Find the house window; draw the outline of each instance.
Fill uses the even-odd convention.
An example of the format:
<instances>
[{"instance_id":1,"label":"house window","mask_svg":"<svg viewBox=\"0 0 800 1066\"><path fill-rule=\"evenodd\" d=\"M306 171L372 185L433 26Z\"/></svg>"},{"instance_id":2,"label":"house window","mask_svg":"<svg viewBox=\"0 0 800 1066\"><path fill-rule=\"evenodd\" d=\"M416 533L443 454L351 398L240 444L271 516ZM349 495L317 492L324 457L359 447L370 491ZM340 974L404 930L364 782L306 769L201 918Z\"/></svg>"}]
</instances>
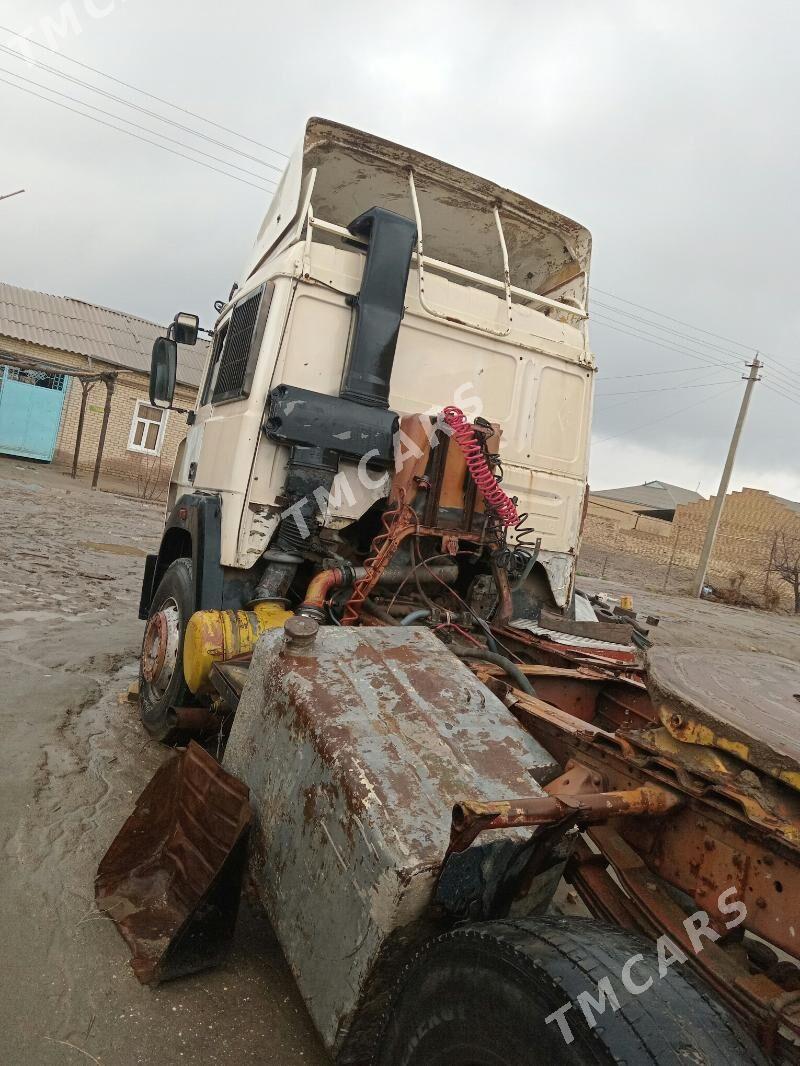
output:
<instances>
[{"instance_id":1,"label":"house window","mask_svg":"<svg viewBox=\"0 0 800 1066\"><path fill-rule=\"evenodd\" d=\"M160 456L168 412L150 405L144 401L138 400L136 405L128 443L128 450Z\"/></svg>"}]
</instances>

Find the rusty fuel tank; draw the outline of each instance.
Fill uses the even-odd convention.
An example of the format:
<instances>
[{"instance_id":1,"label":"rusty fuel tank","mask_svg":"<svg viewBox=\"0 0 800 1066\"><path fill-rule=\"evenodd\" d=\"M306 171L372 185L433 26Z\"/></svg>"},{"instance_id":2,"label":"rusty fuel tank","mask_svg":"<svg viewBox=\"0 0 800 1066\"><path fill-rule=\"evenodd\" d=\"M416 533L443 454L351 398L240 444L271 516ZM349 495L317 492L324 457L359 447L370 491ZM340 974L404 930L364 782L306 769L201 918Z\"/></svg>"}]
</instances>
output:
<instances>
[{"instance_id":1,"label":"rusty fuel tank","mask_svg":"<svg viewBox=\"0 0 800 1066\"><path fill-rule=\"evenodd\" d=\"M227 747L223 766L249 786L254 810L249 870L315 1023L329 1051L343 1059L355 1032L373 1008L393 959L404 958L416 941L435 927L432 903L440 868L448 848L453 804L461 799L492 800L499 795L541 796L541 784L558 772L554 761L520 726L503 704L427 629L402 627L318 628L312 619L294 618L281 630L265 634L256 649Z\"/></svg>"}]
</instances>

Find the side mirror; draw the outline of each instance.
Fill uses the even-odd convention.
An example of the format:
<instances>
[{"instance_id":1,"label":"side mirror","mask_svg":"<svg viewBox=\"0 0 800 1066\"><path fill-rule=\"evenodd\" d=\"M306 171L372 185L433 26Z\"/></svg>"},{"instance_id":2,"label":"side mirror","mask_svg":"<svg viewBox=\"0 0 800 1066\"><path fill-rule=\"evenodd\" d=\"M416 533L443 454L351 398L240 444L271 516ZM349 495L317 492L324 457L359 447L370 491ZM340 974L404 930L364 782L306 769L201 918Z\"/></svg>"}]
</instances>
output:
<instances>
[{"instance_id":1,"label":"side mirror","mask_svg":"<svg viewBox=\"0 0 800 1066\"><path fill-rule=\"evenodd\" d=\"M199 316L186 313L177 313L174 319L171 330L171 334L177 343L192 346L196 344L198 338L199 326Z\"/></svg>"},{"instance_id":2,"label":"side mirror","mask_svg":"<svg viewBox=\"0 0 800 1066\"><path fill-rule=\"evenodd\" d=\"M149 397L152 405L161 408L167 408L171 407L176 385L177 361L177 344L174 339L167 337L158 337L154 343L152 351L149 390Z\"/></svg>"}]
</instances>

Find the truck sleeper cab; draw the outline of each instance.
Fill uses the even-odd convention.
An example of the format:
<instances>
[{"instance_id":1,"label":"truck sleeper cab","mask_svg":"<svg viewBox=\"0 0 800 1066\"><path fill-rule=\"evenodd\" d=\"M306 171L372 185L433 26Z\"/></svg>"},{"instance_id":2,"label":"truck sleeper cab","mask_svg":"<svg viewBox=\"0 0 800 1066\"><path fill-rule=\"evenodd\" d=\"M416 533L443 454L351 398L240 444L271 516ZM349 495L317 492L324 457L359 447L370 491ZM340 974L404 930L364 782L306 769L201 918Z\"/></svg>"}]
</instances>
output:
<instances>
[{"instance_id":1,"label":"truck sleeper cab","mask_svg":"<svg viewBox=\"0 0 800 1066\"><path fill-rule=\"evenodd\" d=\"M410 415L436 416L451 404L501 430L503 489L517 500L530 546L535 536L539 554L526 576L526 591L564 611L570 607L586 484L595 361L588 347L586 306L591 240L585 228L508 190L424 155L324 119L311 119L276 191L238 285L220 312L197 404L175 463L170 485L164 536L158 554L147 558L139 616L149 620L142 655L142 712L149 730L163 736L178 723L177 709L187 700L183 666L184 635L192 613L210 609L241 610L258 601L290 609L326 558L359 562L377 530L395 464L413 455L414 445L399 426ZM525 610L524 589L515 601Z\"/></svg>"}]
</instances>

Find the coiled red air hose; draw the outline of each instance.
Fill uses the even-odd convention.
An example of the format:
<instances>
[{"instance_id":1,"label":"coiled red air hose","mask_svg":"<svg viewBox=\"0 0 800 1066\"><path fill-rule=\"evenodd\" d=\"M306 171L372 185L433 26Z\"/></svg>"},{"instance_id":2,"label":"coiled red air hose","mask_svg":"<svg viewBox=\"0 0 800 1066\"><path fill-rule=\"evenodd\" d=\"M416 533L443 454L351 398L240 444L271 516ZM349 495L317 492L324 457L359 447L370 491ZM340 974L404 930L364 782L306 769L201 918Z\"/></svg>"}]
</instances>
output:
<instances>
[{"instance_id":1,"label":"coiled red air hose","mask_svg":"<svg viewBox=\"0 0 800 1066\"><path fill-rule=\"evenodd\" d=\"M468 421L463 411L455 406L444 407L443 417L464 456L471 475L487 505L507 527L516 527L521 520L514 502L501 488L487 461L482 444L474 428Z\"/></svg>"}]
</instances>

